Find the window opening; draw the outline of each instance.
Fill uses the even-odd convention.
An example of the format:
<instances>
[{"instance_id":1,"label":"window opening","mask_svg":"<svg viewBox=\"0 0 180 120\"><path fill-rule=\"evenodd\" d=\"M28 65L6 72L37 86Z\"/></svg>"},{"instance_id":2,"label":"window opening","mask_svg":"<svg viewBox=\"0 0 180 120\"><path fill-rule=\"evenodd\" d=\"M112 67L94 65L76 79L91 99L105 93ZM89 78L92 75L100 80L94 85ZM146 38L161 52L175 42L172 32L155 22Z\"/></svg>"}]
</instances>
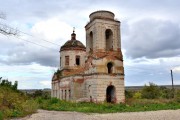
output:
<instances>
[{"instance_id":1,"label":"window opening","mask_svg":"<svg viewBox=\"0 0 180 120\"><path fill-rule=\"evenodd\" d=\"M89 37L90 35L89 47L91 53L93 49L93 34L91 30Z\"/></svg>"},{"instance_id":2,"label":"window opening","mask_svg":"<svg viewBox=\"0 0 180 120\"><path fill-rule=\"evenodd\" d=\"M71 99L71 90L69 90L69 99Z\"/></svg>"},{"instance_id":3,"label":"window opening","mask_svg":"<svg viewBox=\"0 0 180 120\"><path fill-rule=\"evenodd\" d=\"M80 56L76 56L76 65L80 65Z\"/></svg>"},{"instance_id":4,"label":"window opening","mask_svg":"<svg viewBox=\"0 0 180 120\"><path fill-rule=\"evenodd\" d=\"M107 64L108 72L109 74L113 72L112 71L113 64L111 62Z\"/></svg>"},{"instance_id":5,"label":"window opening","mask_svg":"<svg viewBox=\"0 0 180 120\"><path fill-rule=\"evenodd\" d=\"M63 101L63 90L61 90L61 94L62 92L61 97Z\"/></svg>"},{"instance_id":6,"label":"window opening","mask_svg":"<svg viewBox=\"0 0 180 120\"><path fill-rule=\"evenodd\" d=\"M109 29L108 28L105 32L106 46L106 50L113 50L113 34L111 30Z\"/></svg>"},{"instance_id":7,"label":"window opening","mask_svg":"<svg viewBox=\"0 0 180 120\"><path fill-rule=\"evenodd\" d=\"M65 65L69 65L69 56L65 56Z\"/></svg>"},{"instance_id":8,"label":"window opening","mask_svg":"<svg viewBox=\"0 0 180 120\"><path fill-rule=\"evenodd\" d=\"M67 93L66 95L66 89L65 92L65 101L66 99L67 95L66 97Z\"/></svg>"}]
</instances>

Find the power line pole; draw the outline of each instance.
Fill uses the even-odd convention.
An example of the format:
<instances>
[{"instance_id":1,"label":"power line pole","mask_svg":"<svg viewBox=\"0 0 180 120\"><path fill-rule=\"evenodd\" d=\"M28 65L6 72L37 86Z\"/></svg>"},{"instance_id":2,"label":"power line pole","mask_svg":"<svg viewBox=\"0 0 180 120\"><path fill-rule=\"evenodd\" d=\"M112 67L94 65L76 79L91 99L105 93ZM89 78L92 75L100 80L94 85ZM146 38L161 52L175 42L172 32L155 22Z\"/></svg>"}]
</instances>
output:
<instances>
[{"instance_id":1,"label":"power line pole","mask_svg":"<svg viewBox=\"0 0 180 120\"><path fill-rule=\"evenodd\" d=\"M171 69L171 74L172 86L173 97L174 99L174 88L173 77L173 73Z\"/></svg>"}]
</instances>

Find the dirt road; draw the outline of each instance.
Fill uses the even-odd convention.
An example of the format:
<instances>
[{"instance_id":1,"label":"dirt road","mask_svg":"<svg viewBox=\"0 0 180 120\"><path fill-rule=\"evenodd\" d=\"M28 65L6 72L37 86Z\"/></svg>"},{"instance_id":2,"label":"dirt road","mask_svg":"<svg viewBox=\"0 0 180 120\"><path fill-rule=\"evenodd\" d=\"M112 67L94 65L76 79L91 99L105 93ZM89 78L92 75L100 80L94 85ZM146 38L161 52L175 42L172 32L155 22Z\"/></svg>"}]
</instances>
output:
<instances>
[{"instance_id":1,"label":"dirt road","mask_svg":"<svg viewBox=\"0 0 180 120\"><path fill-rule=\"evenodd\" d=\"M11 119L14 120L180 120L180 110L163 110L159 111L141 112L137 112L121 113L117 113L99 114L87 114L76 112L68 112L56 111L38 110L38 112L30 116L28 116L24 118L16 119Z\"/></svg>"}]
</instances>

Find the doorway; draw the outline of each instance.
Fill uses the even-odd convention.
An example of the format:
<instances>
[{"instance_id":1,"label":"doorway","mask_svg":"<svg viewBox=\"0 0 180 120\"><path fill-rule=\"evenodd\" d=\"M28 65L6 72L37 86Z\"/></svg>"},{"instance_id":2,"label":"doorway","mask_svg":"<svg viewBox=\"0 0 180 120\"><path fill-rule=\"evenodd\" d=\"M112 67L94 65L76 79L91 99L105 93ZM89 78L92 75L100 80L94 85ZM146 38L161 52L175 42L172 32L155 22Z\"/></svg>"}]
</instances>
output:
<instances>
[{"instance_id":1,"label":"doorway","mask_svg":"<svg viewBox=\"0 0 180 120\"><path fill-rule=\"evenodd\" d=\"M109 103L114 103L115 101L115 87L112 85L111 85L107 87L106 92L106 101Z\"/></svg>"}]
</instances>

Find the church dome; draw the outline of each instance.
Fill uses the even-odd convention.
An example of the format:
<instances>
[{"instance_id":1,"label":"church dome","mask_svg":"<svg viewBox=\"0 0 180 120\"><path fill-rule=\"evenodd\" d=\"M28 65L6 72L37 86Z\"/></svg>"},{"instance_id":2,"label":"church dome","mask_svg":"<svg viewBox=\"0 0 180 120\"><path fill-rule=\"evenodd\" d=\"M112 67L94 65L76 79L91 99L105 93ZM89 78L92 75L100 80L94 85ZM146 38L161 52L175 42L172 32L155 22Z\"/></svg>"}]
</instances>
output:
<instances>
[{"instance_id":1,"label":"church dome","mask_svg":"<svg viewBox=\"0 0 180 120\"><path fill-rule=\"evenodd\" d=\"M76 40L76 35L73 30L73 33L71 35L71 40L68 40L62 47L61 45L60 51L69 50L79 50L86 51L86 47L78 40Z\"/></svg>"}]
</instances>

